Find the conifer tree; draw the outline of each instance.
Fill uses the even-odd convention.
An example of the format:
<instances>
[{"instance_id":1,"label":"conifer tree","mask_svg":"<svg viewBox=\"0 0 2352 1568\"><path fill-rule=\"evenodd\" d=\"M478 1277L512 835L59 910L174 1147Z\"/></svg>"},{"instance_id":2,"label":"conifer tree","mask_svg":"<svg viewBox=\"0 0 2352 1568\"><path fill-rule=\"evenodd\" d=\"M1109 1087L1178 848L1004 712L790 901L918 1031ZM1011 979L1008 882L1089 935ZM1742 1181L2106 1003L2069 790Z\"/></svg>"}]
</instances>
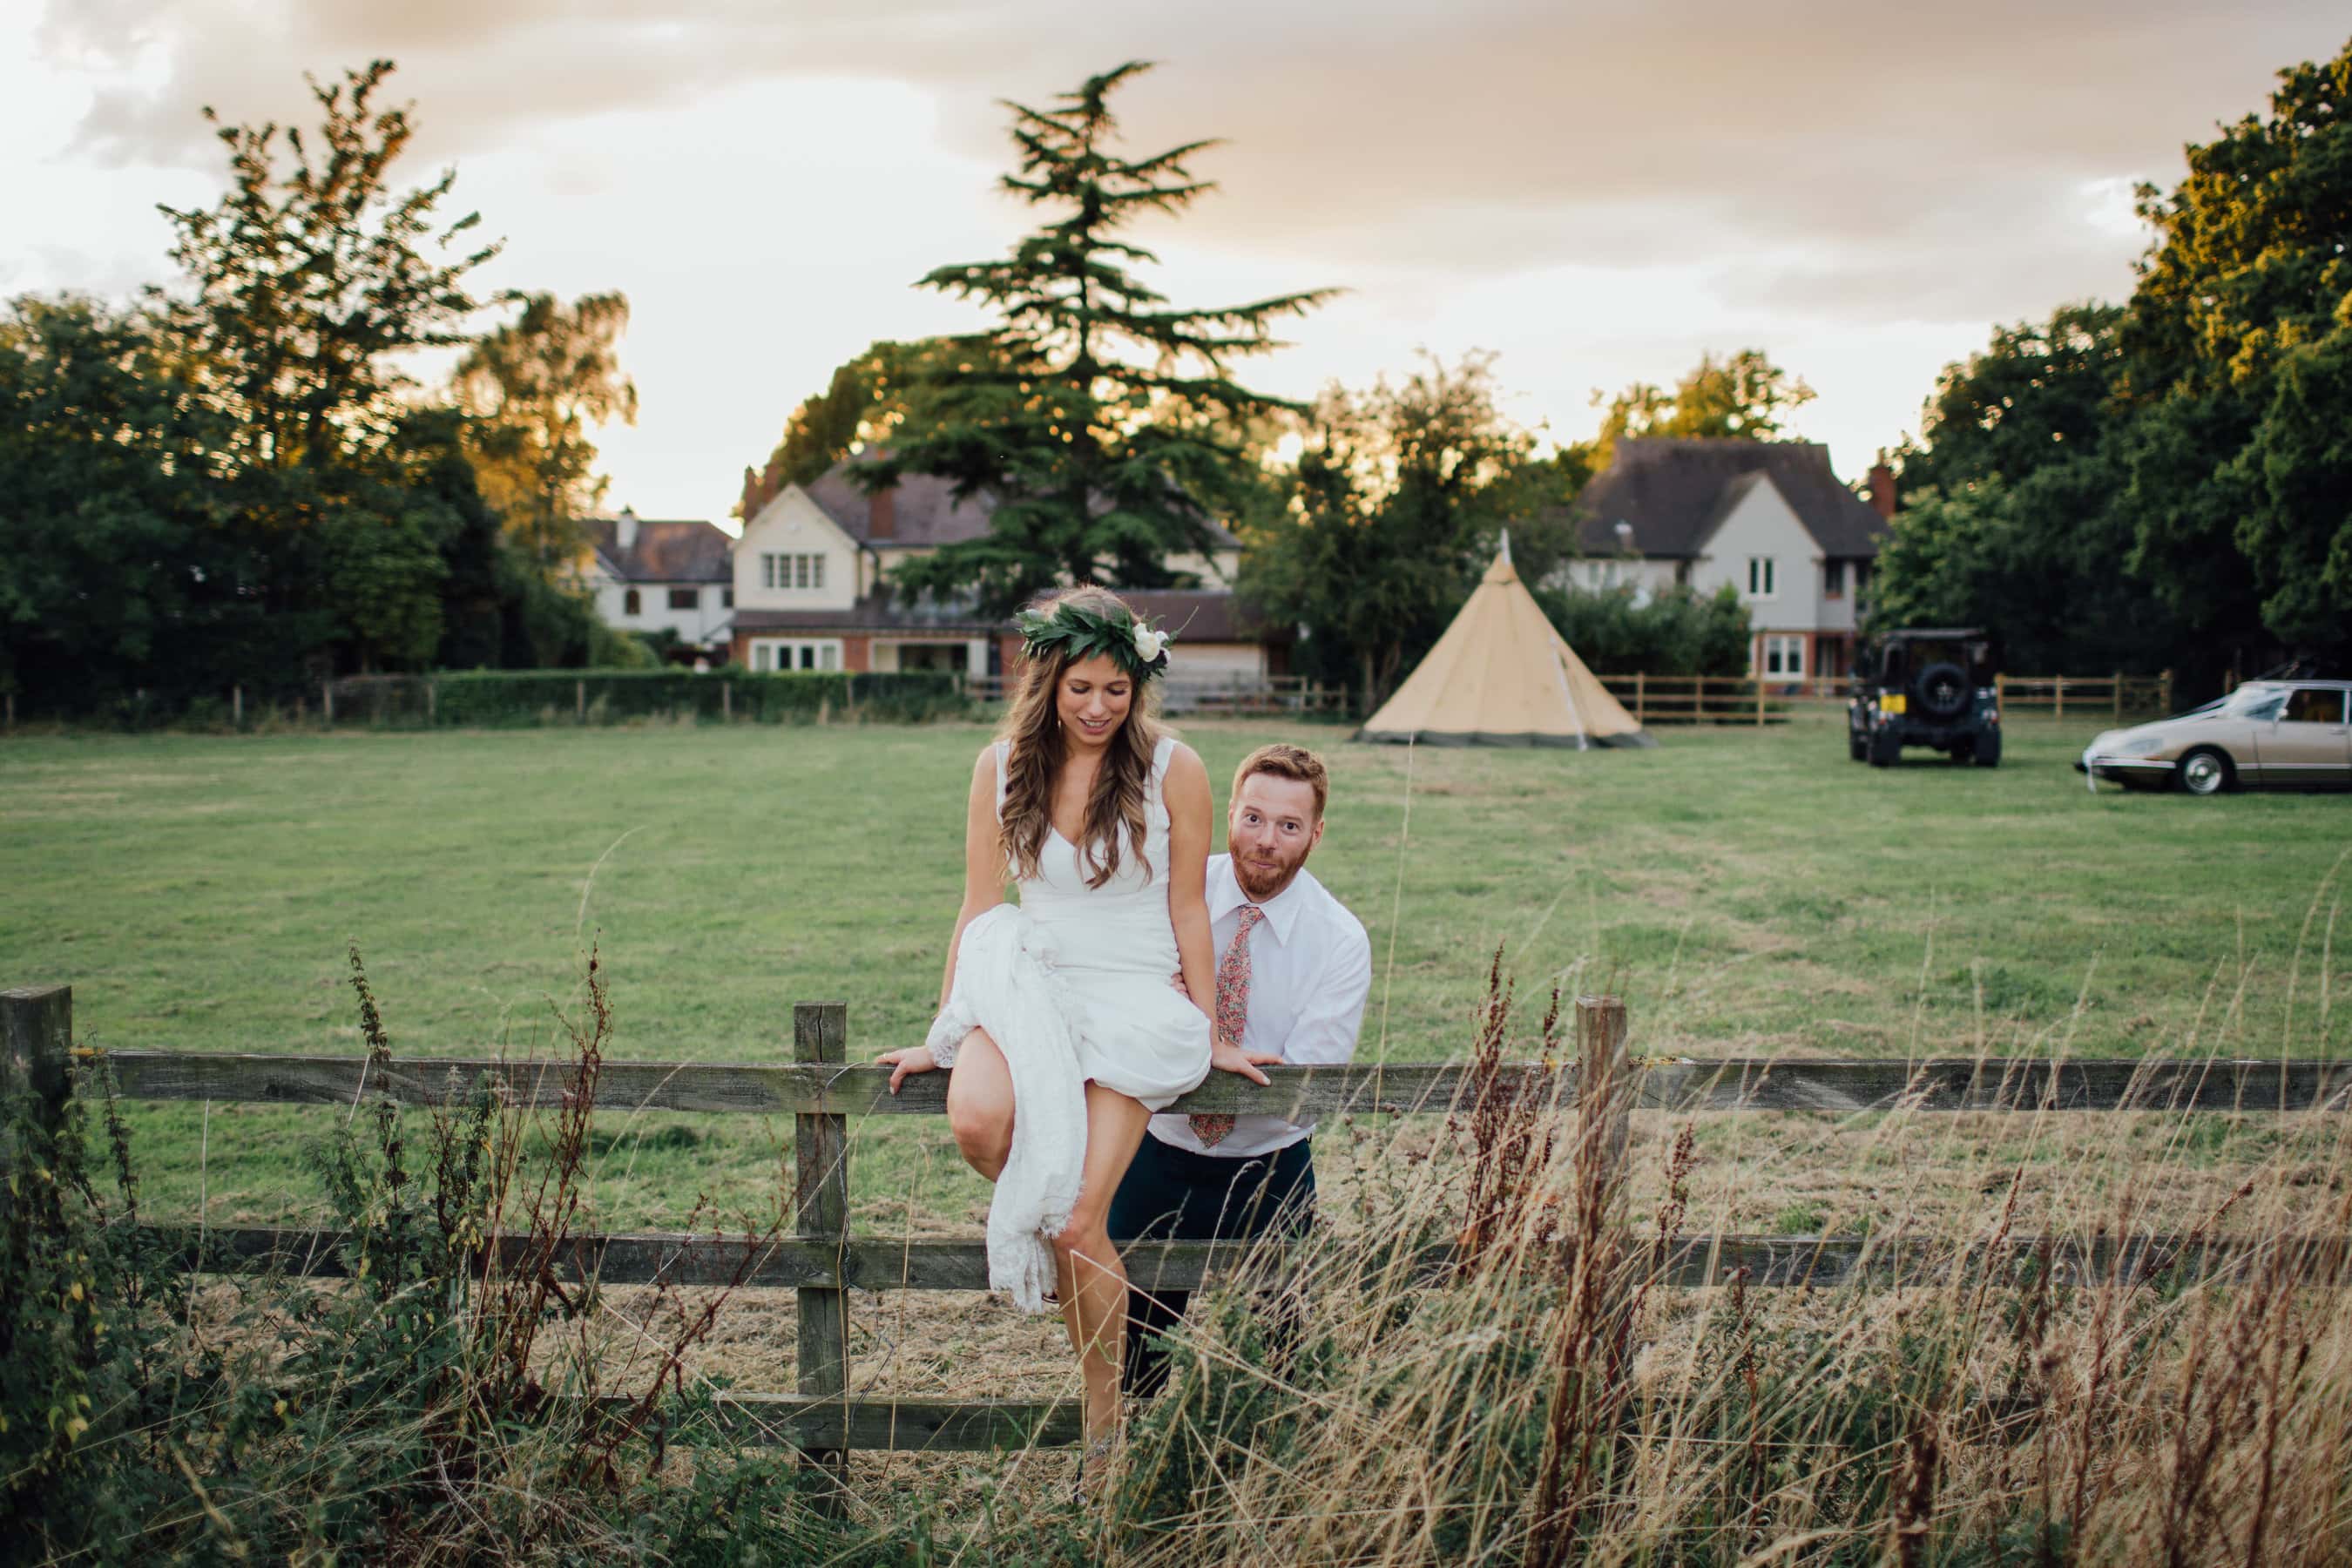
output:
<instances>
[{"instance_id":1,"label":"conifer tree","mask_svg":"<svg viewBox=\"0 0 2352 1568\"><path fill-rule=\"evenodd\" d=\"M1002 180L1008 193L1060 215L1021 240L1006 258L939 267L919 285L989 305L1002 319L994 329L949 342L962 352L941 355L911 400L918 410L883 454L858 472L876 489L912 472L949 479L960 499L985 494L995 503L991 533L899 567L895 579L903 595L974 595L985 614L1003 614L1058 581L1148 588L1178 583L1168 557L1211 547L1209 498L1247 454L1242 430L1250 416L1296 405L1242 387L1228 374L1229 362L1279 347L1271 326L1327 301L1335 290L1309 290L1224 308L1176 309L1135 272L1159 258L1123 234L1150 213L1180 214L1214 186L1192 176L1187 163L1215 143L1197 141L1134 162L1117 155L1109 95L1150 67L1135 61L1088 80L1043 110L1009 103L1020 168Z\"/></svg>"}]
</instances>

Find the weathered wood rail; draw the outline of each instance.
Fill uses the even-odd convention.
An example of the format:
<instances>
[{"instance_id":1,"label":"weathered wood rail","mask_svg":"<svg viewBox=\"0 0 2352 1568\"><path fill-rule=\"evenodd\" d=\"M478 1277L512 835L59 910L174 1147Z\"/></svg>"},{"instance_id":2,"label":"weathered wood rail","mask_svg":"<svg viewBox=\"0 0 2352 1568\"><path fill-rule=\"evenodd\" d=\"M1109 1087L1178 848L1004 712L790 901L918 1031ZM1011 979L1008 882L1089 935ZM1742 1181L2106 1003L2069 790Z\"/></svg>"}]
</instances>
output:
<instances>
[{"instance_id":1,"label":"weathered wood rail","mask_svg":"<svg viewBox=\"0 0 2352 1568\"><path fill-rule=\"evenodd\" d=\"M740 1435L793 1444L835 1468L856 1448L966 1448L1076 1442L1076 1407L1058 1402L909 1400L857 1394L846 1345L850 1292L985 1289L985 1246L978 1239L853 1239L847 1231L848 1117L943 1113L946 1075L912 1078L892 1097L885 1068L848 1062L845 1004L796 1006L791 1064L604 1062L597 1100L610 1110L793 1116L796 1232L757 1249L743 1285L796 1291L798 1387L793 1394L736 1394L721 1403L721 1422ZM1633 1093L1614 1095L1605 1145L1622 1161L1630 1112L2279 1112L2342 1110L2352 1099L2352 1062L2294 1060L2120 1061L1942 1058L1916 1060L1636 1059L1628 1053L1622 1004L1586 997L1576 1004L1580 1059L1632 1077ZM513 1107L556 1107L572 1086L568 1065L474 1058L402 1058L386 1070L352 1057L74 1048L68 987L0 992L0 1089L23 1084L56 1103L73 1091L72 1062L102 1055L125 1099L349 1106L375 1096L416 1108L463 1103L485 1082ZM1661 1260L1661 1284L1823 1288L1855 1281L1896 1286L1933 1283L1960 1270L2011 1269L2037 1256L2085 1278L2165 1268L2220 1279L2274 1257L2314 1285L2352 1285L2352 1237L2019 1237L1962 1253L1916 1238L1722 1235L1680 1238ZM1271 1068L1269 1087L1219 1074L1172 1109L1308 1116L1448 1114L1480 1087L1463 1063ZM560 1259L569 1270L610 1283L719 1284L738 1278L746 1243L680 1232L576 1236ZM277 1270L329 1279L344 1274L339 1232L297 1227L154 1226L192 1273ZM1132 1276L1159 1289L1198 1289L1265 1258L1236 1243L1149 1242L1124 1249ZM1547 1098L1564 1117L1579 1112L1579 1066L1517 1063L1487 1086ZM1436 1282L1450 1273L1454 1249L1433 1245L1399 1258L1410 1277ZM493 1238L502 1253L520 1238Z\"/></svg>"}]
</instances>

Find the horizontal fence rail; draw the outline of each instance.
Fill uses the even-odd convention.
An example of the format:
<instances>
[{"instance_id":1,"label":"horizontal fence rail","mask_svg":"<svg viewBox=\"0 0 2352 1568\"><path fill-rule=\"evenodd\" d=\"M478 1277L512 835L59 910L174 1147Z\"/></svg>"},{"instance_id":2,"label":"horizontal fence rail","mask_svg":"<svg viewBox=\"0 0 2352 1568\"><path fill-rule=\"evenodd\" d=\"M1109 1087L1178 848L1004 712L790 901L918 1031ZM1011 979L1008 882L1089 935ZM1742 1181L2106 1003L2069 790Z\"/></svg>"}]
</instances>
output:
<instances>
[{"instance_id":1,"label":"horizontal fence rail","mask_svg":"<svg viewBox=\"0 0 2352 1568\"><path fill-rule=\"evenodd\" d=\"M1642 1062L1638 1106L1663 1110L1973 1111L2120 1110L2286 1111L2343 1105L2352 1099L2352 1061L2232 1059L2179 1061L1947 1058L1916 1062L1743 1058ZM102 1052L126 1099L348 1105L365 1095L420 1108L467 1103L486 1081L507 1105L555 1108L572 1090L565 1065L480 1058L401 1058L384 1069L351 1056L236 1055L109 1048ZM694 1112L863 1116L945 1113L946 1073L913 1075L892 1096L887 1068L869 1065L605 1062L599 1068L598 1100L617 1108ZM1169 1111L1270 1114L1291 1120L1338 1114L1410 1114L1451 1110L1472 1087L1473 1070L1461 1063L1267 1068L1268 1087L1223 1073L1172 1104ZM1563 1107L1576 1102L1573 1069L1523 1063L1511 1065L1495 1087L1552 1093Z\"/></svg>"},{"instance_id":2,"label":"horizontal fence rail","mask_svg":"<svg viewBox=\"0 0 2352 1568\"><path fill-rule=\"evenodd\" d=\"M943 1113L948 1074L916 1075L891 1096L886 1068L847 1061L845 1004L796 1006L791 1063L603 1062L596 1099L613 1109L793 1116L796 1234L767 1239L656 1232L570 1236L553 1258L558 1271L612 1284L740 1285L796 1292L798 1389L791 1394L728 1393L712 1418L742 1439L792 1444L836 1474L852 1448L979 1448L1078 1441L1078 1407L1045 1400L898 1400L855 1389L846 1331L852 1293L986 1289L985 1245L977 1238L852 1238L847 1221L848 1117ZM2145 1061L1953 1058L1910 1061L1633 1058L1621 1003L1587 997L1577 1002L1578 1057L1565 1062L1516 1063L1485 1074L1459 1062L1270 1068L1267 1087L1220 1073L1171 1109L1308 1116L1451 1113L1493 1095L1596 1122L1622 1170L1630 1111L2281 1112L2343 1110L2352 1098L2352 1062L2235 1059ZM2077 1281L2155 1278L2231 1279L2273 1263L2315 1287L2352 1285L2352 1238L2056 1236L1959 1247L1895 1234L1880 1237L1707 1236L1675 1238L1654 1261L1655 1280L1674 1287L1906 1287L2008 1274L2042 1263ZM351 1056L200 1053L74 1047L68 987L0 993L0 1086L26 1089L58 1115L81 1066L105 1064L125 1099L347 1105L381 1098L417 1108L467 1103L486 1086L508 1107L557 1108L579 1088L571 1064L478 1058L400 1058L384 1067ZM189 1272L275 1272L331 1279L347 1273L350 1238L331 1229L147 1224L143 1234ZM1122 1252L1139 1289L1187 1289L1292 1263L1323 1242L1138 1242ZM1463 1258L1450 1244L1366 1250L1356 1261L1433 1286L1457 1276ZM1580 1105L1577 1083L1588 1066L1631 1088ZM523 1257L525 1237L493 1237L483 1267L512 1266Z\"/></svg>"},{"instance_id":3,"label":"horizontal fence rail","mask_svg":"<svg viewBox=\"0 0 2352 1568\"><path fill-rule=\"evenodd\" d=\"M2074 1281L2123 1278L2229 1279L2275 1259L2302 1283L2337 1286L2352 1281L2352 1239L2323 1237L2250 1239L2214 1236L2011 1237L1997 1247L1962 1246L1912 1237L1820 1237L1725 1233L1676 1238L1653 1276L1658 1283L1682 1288L1721 1286L1830 1288L1861 1281L1909 1288L2009 1273L2040 1260L2046 1246L2053 1272ZM897 1291L987 1290L985 1244L976 1240L905 1238L848 1241L788 1237L767 1241L691 1233L620 1233L573 1237L555 1256L563 1278L604 1283ZM186 1271L226 1274L278 1272L322 1279L347 1278L348 1233L328 1229L147 1224L143 1231ZM1136 1241L1120 1248L1129 1274L1146 1289L1188 1291L1280 1268L1286 1260L1313 1256L1321 1242L1226 1241ZM1433 1244L1366 1265L1370 1274L1391 1266L1423 1282L1444 1279L1464 1260L1455 1246ZM490 1265L510 1265L530 1255L528 1237L493 1237Z\"/></svg>"}]
</instances>

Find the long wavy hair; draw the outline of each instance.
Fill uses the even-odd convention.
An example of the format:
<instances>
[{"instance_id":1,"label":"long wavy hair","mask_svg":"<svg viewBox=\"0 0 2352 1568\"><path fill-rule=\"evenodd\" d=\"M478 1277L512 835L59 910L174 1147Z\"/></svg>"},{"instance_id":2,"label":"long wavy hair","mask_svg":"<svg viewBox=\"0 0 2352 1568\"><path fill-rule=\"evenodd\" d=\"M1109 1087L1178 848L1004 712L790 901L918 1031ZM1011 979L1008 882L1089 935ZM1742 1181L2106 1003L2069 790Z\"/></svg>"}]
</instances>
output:
<instances>
[{"instance_id":1,"label":"long wavy hair","mask_svg":"<svg viewBox=\"0 0 2352 1568\"><path fill-rule=\"evenodd\" d=\"M999 734L1010 742L1001 826L1002 842L1016 877L1034 879L1051 825L1051 802L1067 747L1056 713L1058 686L1072 660L1066 647L1026 660ZM1099 888L1118 873L1123 853L1131 853L1147 875L1145 797L1160 735L1156 682L1137 678L1128 715L1112 738L1089 795L1078 849L1089 888ZM1107 588L1082 585L1038 600L1045 610L1067 601L1097 612L1133 610Z\"/></svg>"}]
</instances>

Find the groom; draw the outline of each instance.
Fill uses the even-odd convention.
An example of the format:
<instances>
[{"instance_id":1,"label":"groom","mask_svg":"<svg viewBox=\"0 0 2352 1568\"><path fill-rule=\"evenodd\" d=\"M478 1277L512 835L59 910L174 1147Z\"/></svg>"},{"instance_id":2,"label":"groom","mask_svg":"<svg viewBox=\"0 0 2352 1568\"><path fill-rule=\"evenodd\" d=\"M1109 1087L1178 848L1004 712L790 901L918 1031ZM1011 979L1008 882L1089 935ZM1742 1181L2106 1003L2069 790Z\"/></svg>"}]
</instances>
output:
<instances>
[{"instance_id":1,"label":"groom","mask_svg":"<svg viewBox=\"0 0 2352 1568\"><path fill-rule=\"evenodd\" d=\"M1213 1021L1218 1038L1235 1038L1252 1065L1334 1065L1351 1059L1370 986L1371 951L1362 925L1304 867L1322 834L1328 780L1322 761L1302 747L1274 743L1250 753L1235 773L1228 813L1228 853L1208 859L1206 892L1217 963ZM1303 1233L1313 1215L1315 1179L1308 1140L1314 1127L1269 1115L1156 1115L1110 1205L1108 1228L1112 1240L1245 1238L1273 1232ZM1150 1339L1173 1328L1187 1309L1189 1292L1156 1289L1145 1278L1130 1288L1123 1384L1130 1396L1150 1396L1166 1381L1165 1359Z\"/></svg>"}]
</instances>

